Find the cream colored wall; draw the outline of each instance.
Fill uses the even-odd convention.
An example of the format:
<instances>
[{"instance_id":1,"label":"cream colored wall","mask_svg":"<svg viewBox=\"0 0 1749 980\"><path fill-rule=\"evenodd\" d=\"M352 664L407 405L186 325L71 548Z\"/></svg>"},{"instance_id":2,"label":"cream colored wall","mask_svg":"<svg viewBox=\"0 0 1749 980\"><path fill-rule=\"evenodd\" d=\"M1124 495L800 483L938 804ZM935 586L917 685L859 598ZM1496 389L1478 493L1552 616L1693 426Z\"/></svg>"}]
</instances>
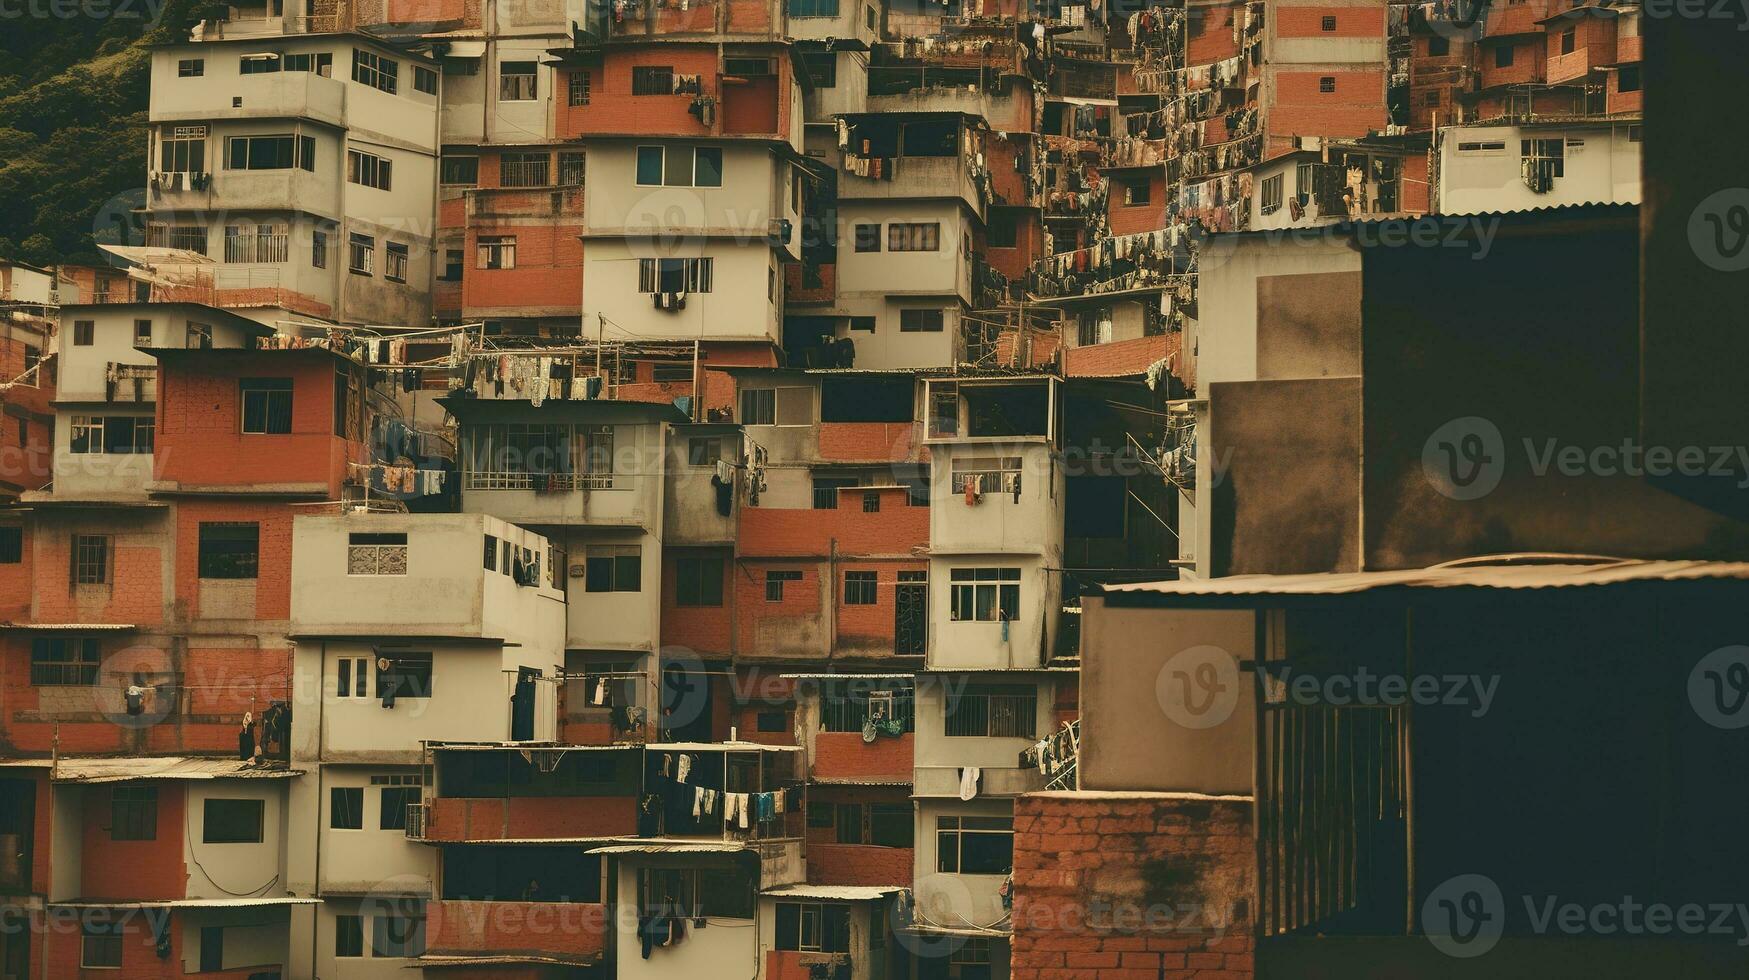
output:
<instances>
[{"instance_id":1,"label":"cream colored wall","mask_svg":"<svg viewBox=\"0 0 1749 980\"><path fill-rule=\"evenodd\" d=\"M274 778L187 780L186 838L184 848L188 898L224 899L242 895L284 895L286 890L285 844L287 780ZM210 799L257 799L264 802L261 843L203 844L205 802Z\"/></svg>"}]
</instances>

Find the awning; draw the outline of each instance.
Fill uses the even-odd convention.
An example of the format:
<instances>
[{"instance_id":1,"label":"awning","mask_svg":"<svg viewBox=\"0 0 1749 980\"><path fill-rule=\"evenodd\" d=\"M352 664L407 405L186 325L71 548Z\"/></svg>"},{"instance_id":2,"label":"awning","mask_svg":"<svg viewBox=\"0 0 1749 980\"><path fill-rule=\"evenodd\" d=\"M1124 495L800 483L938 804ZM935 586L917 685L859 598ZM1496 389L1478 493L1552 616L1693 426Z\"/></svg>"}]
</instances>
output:
<instances>
[{"instance_id":1,"label":"awning","mask_svg":"<svg viewBox=\"0 0 1749 980\"><path fill-rule=\"evenodd\" d=\"M449 46L442 56L448 58L482 58L485 54L486 42L477 40L464 40L444 41L440 43L445 43Z\"/></svg>"},{"instance_id":2,"label":"awning","mask_svg":"<svg viewBox=\"0 0 1749 980\"><path fill-rule=\"evenodd\" d=\"M643 744L581 745L567 745L551 743L521 743L513 742L491 743L451 743L429 742L425 744L429 750L450 752L457 751L517 751L540 752L609 751L625 751L645 748Z\"/></svg>"},{"instance_id":3,"label":"awning","mask_svg":"<svg viewBox=\"0 0 1749 980\"><path fill-rule=\"evenodd\" d=\"M602 958L600 953L570 957L548 956L529 954L486 954L479 956L429 954L416 957L405 966L410 969L434 969L497 966L534 965L589 966L599 962Z\"/></svg>"},{"instance_id":4,"label":"awning","mask_svg":"<svg viewBox=\"0 0 1749 980\"><path fill-rule=\"evenodd\" d=\"M1102 591L1109 596L1127 594L1197 596L1341 595L1389 589L1483 588L1488 589L1532 589L1612 585L1635 582L1749 579L1749 563L1733 562L1590 559L1580 556L1511 555L1444 564L1425 568L1386 571L1281 575L1247 575L1215 578L1106 585Z\"/></svg>"},{"instance_id":5,"label":"awning","mask_svg":"<svg viewBox=\"0 0 1749 980\"><path fill-rule=\"evenodd\" d=\"M760 892L761 897L783 899L792 898L860 901L875 900L906 890L904 885L877 886L789 885Z\"/></svg>"},{"instance_id":6,"label":"awning","mask_svg":"<svg viewBox=\"0 0 1749 980\"><path fill-rule=\"evenodd\" d=\"M255 767L245 760L208 758L168 757L63 758L57 760L29 759L0 761L0 767L54 768L53 781L60 783L98 783L164 779L175 780L236 778L286 778L302 775L304 771L287 768L283 763L271 763Z\"/></svg>"}]
</instances>

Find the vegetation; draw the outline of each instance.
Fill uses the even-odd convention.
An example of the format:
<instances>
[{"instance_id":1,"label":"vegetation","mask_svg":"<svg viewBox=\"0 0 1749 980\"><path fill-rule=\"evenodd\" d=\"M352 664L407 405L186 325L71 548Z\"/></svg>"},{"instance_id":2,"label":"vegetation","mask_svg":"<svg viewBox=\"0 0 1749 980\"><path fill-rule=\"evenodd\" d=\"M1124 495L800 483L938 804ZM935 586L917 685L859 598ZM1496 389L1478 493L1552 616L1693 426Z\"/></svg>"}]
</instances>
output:
<instances>
[{"instance_id":1,"label":"vegetation","mask_svg":"<svg viewBox=\"0 0 1749 980\"><path fill-rule=\"evenodd\" d=\"M15 5L0 26L0 257L35 264L101 261L93 237L94 226L114 223L119 209L110 202L144 186L150 45L185 38L198 17L194 0L83 0L64 4L36 3Z\"/></svg>"}]
</instances>

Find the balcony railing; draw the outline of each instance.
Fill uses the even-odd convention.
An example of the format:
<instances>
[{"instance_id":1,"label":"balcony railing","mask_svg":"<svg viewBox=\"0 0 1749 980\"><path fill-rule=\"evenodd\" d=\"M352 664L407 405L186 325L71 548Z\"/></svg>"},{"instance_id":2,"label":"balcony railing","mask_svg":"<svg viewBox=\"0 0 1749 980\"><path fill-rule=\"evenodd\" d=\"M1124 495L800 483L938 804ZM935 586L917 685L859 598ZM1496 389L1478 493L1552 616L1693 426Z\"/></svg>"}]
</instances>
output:
<instances>
[{"instance_id":1,"label":"balcony railing","mask_svg":"<svg viewBox=\"0 0 1749 980\"><path fill-rule=\"evenodd\" d=\"M540 492L563 492L577 490L595 490L614 489L614 473L585 474L571 473L533 473L522 471L494 470L470 470L465 473L464 490L530 490Z\"/></svg>"}]
</instances>

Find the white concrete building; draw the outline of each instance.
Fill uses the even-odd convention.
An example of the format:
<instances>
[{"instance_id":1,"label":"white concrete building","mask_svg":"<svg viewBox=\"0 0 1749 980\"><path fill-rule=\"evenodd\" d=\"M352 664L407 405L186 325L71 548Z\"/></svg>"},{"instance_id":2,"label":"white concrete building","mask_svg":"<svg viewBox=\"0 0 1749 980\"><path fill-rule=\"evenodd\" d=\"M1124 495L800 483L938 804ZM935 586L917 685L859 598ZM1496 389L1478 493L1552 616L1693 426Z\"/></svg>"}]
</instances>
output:
<instances>
[{"instance_id":1,"label":"white concrete building","mask_svg":"<svg viewBox=\"0 0 1749 980\"><path fill-rule=\"evenodd\" d=\"M1603 118L1588 120L1557 120L1505 126L1454 126L1439 130L1437 148L1437 212L1448 214L1507 212L1589 203L1638 204L1641 200L1641 126L1639 118Z\"/></svg>"}]
</instances>

